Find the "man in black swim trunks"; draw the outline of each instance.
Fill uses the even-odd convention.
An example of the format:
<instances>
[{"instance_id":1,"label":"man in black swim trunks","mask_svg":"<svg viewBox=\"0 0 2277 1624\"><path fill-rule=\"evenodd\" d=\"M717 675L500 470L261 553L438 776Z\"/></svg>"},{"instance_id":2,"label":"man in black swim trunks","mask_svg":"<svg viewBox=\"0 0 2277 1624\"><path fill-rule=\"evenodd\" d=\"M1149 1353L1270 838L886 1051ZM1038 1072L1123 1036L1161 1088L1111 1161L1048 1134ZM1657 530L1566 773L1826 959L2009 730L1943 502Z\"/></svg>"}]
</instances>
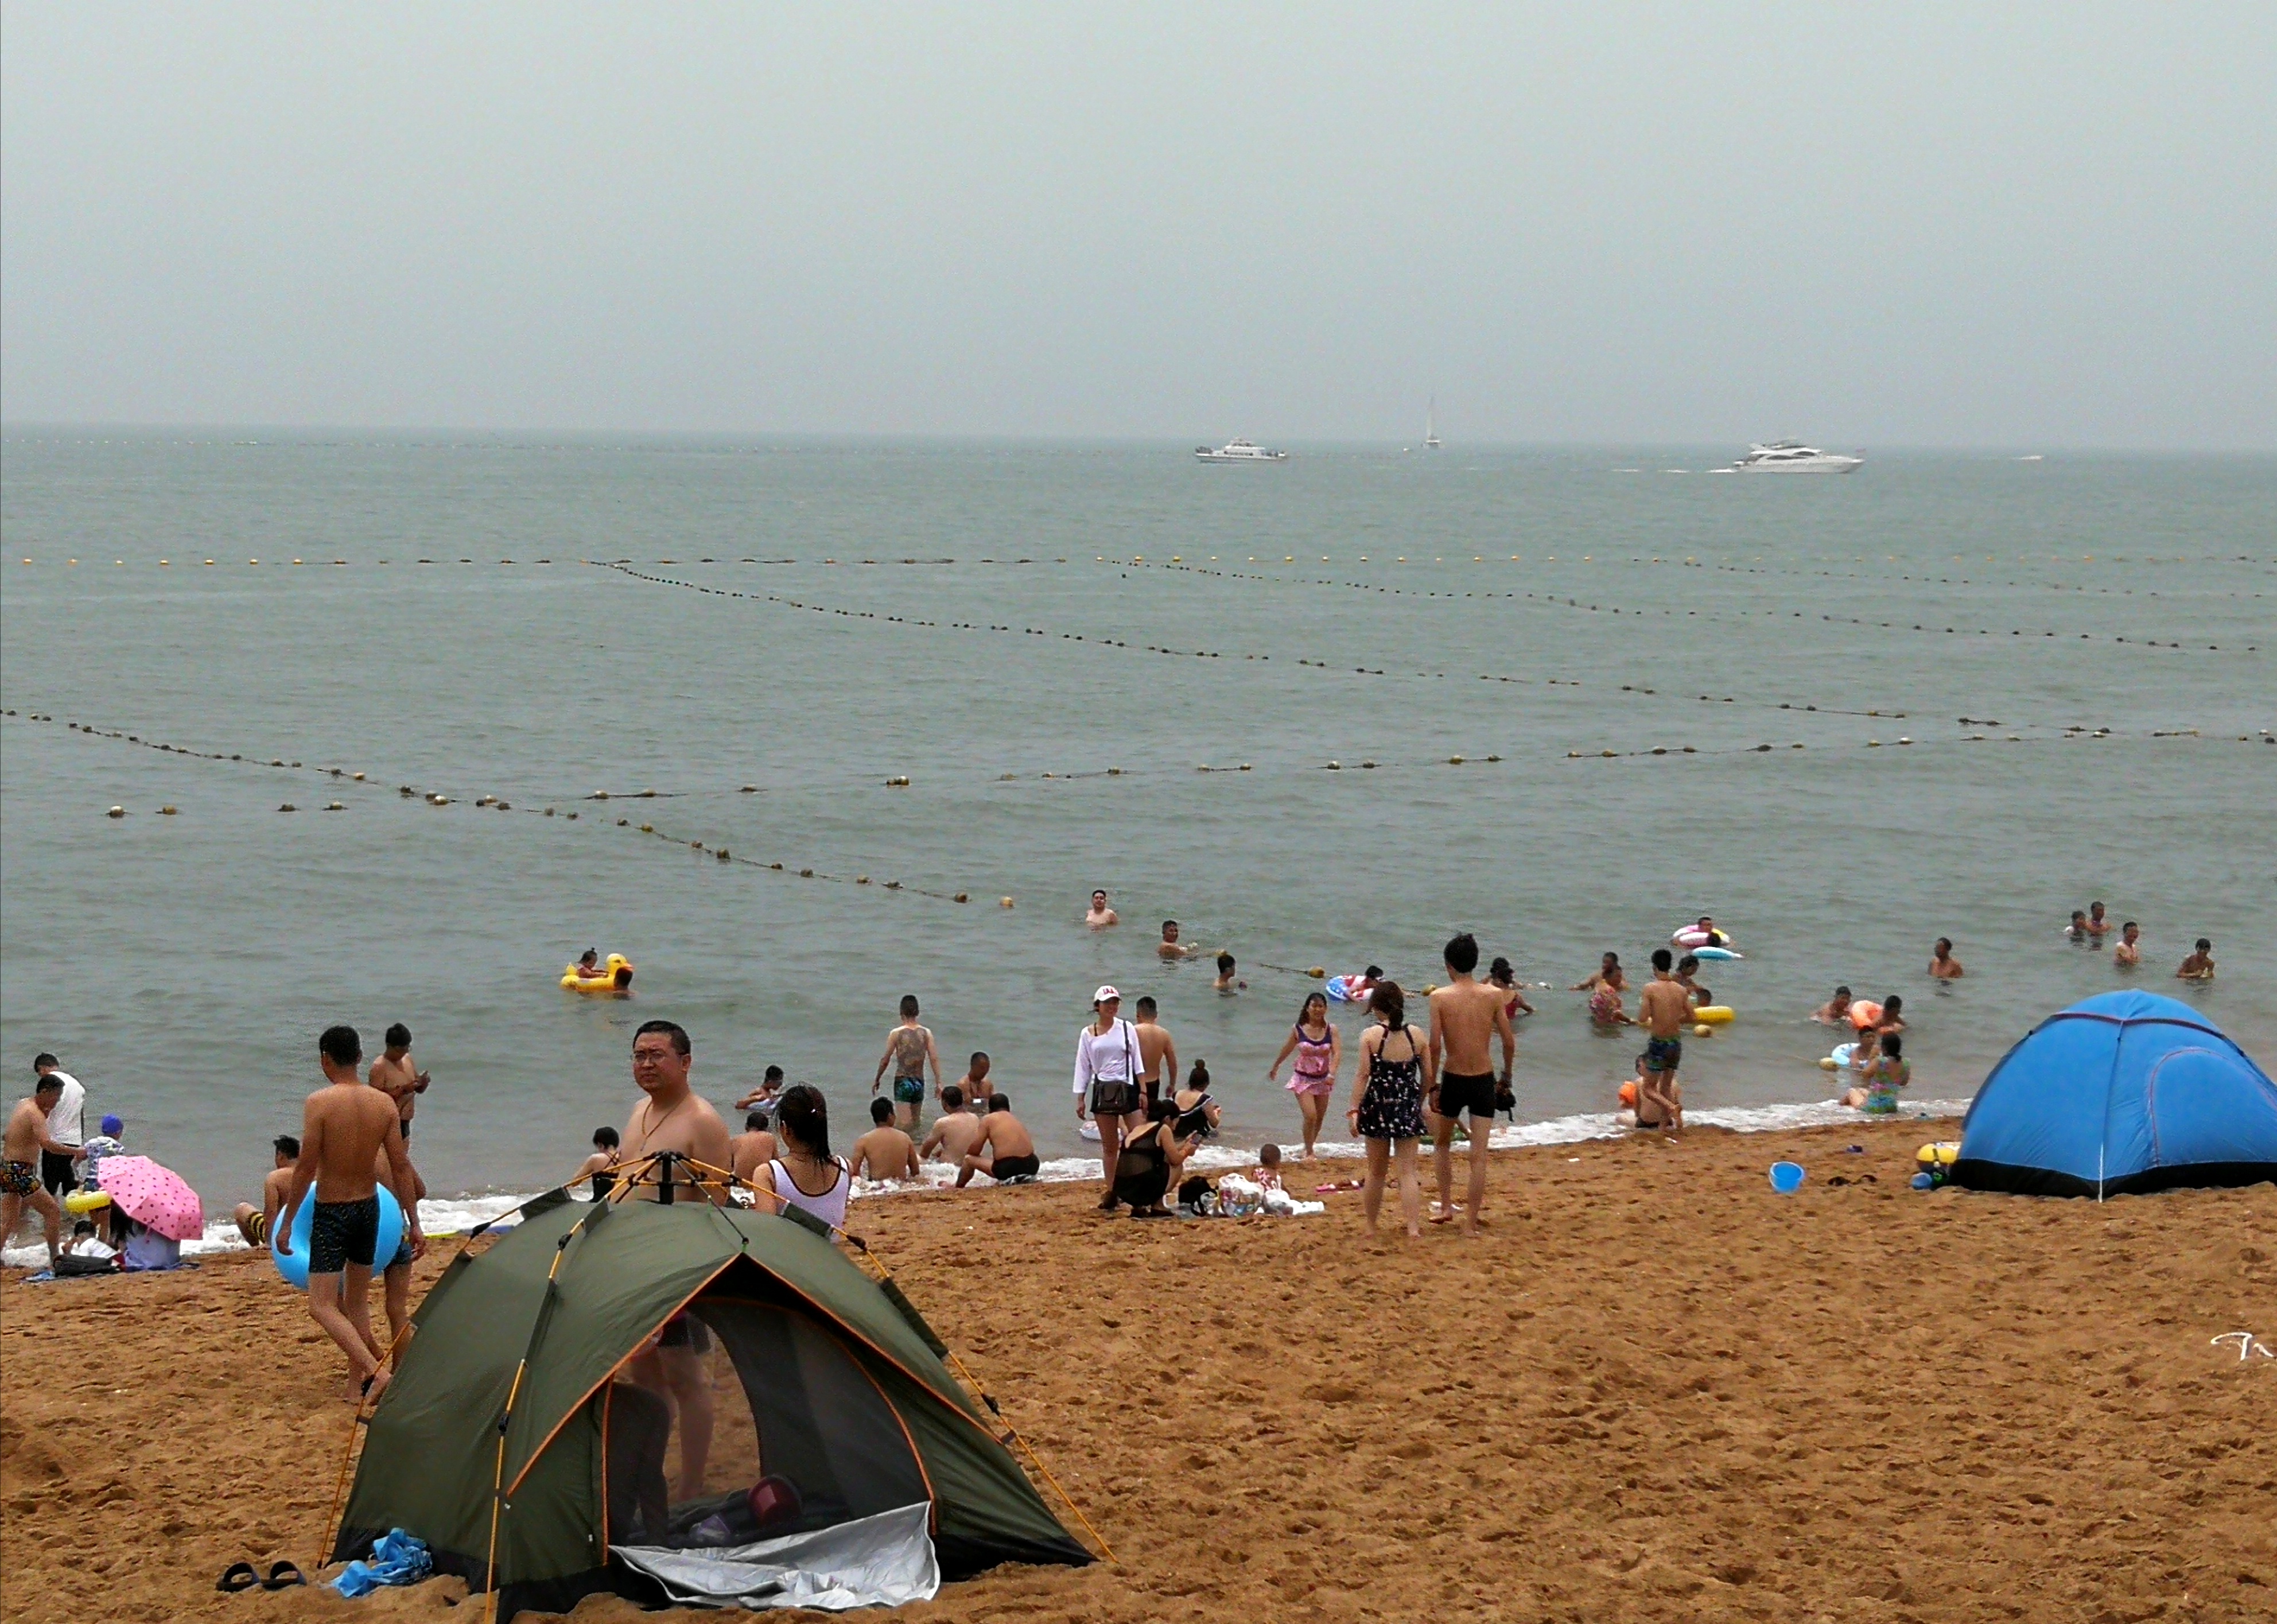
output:
<instances>
[{"instance_id":1,"label":"man in black swim trunks","mask_svg":"<svg viewBox=\"0 0 2277 1624\"><path fill-rule=\"evenodd\" d=\"M277 1249L289 1256L297 1210L315 1186L308 1262L308 1297L311 1316L348 1356L354 1395L382 1391L390 1380L370 1325L369 1294L375 1265L379 1216L377 1170L384 1165L404 1215L404 1238L415 1257L424 1253L425 1239L419 1227L416 1177L405 1149L397 1105L386 1094L368 1085L358 1074L361 1042L354 1028L338 1025L326 1029L319 1039L319 1060L327 1085L307 1096L301 1151L289 1194L275 1226Z\"/></svg>"},{"instance_id":2,"label":"man in black swim trunks","mask_svg":"<svg viewBox=\"0 0 2277 1624\"><path fill-rule=\"evenodd\" d=\"M1467 931L1449 940L1443 953L1451 983L1430 993L1428 1051L1437 1082L1427 1101L1435 1142L1439 1209L1433 1223L1451 1222L1451 1140L1459 1117L1469 1115L1469 1172L1464 1233L1478 1236L1487 1186L1489 1142L1499 1093L1509 1088L1514 1065L1515 1040L1503 989L1474 980L1480 948ZM1489 1044L1499 1039L1503 1065L1498 1078L1490 1066Z\"/></svg>"},{"instance_id":3,"label":"man in black swim trunks","mask_svg":"<svg viewBox=\"0 0 2277 1624\"><path fill-rule=\"evenodd\" d=\"M1013 1113L1009 1097L1001 1092L990 1095L987 1115L982 1119L982 1133L963 1158L956 1184L962 1189L976 1173L987 1174L999 1183L1032 1182L1040 1170L1032 1135Z\"/></svg>"}]
</instances>

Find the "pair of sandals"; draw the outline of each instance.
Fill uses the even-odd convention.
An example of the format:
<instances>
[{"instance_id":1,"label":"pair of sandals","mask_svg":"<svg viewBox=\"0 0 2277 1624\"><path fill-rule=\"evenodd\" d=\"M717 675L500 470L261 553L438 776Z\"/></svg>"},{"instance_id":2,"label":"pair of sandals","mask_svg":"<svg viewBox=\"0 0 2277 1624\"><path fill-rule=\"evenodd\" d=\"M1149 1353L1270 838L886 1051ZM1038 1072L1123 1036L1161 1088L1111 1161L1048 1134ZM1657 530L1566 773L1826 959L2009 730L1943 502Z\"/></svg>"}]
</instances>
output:
<instances>
[{"instance_id":1,"label":"pair of sandals","mask_svg":"<svg viewBox=\"0 0 2277 1624\"><path fill-rule=\"evenodd\" d=\"M1839 1187L1852 1185L1878 1184L1877 1175L1870 1173L1863 1173L1854 1178L1839 1175L1827 1180L1828 1187Z\"/></svg>"},{"instance_id":2,"label":"pair of sandals","mask_svg":"<svg viewBox=\"0 0 2277 1624\"><path fill-rule=\"evenodd\" d=\"M238 1594L257 1587L266 1591L278 1591L298 1586L305 1586L308 1582L297 1566L288 1559L279 1559L272 1565L265 1580L250 1562L243 1560L234 1562L222 1573L215 1586L217 1590L226 1594Z\"/></svg>"}]
</instances>

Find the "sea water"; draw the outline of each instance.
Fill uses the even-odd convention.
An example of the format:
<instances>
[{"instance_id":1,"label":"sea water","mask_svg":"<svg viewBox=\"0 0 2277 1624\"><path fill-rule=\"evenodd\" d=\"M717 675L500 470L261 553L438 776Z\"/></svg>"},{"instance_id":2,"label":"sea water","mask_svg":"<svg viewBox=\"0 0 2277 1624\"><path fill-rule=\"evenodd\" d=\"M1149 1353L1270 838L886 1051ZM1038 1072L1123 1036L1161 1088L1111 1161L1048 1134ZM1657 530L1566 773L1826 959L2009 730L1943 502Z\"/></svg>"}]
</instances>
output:
<instances>
[{"instance_id":1,"label":"sea water","mask_svg":"<svg viewBox=\"0 0 2277 1624\"><path fill-rule=\"evenodd\" d=\"M1512 960L1540 1013L1519 1022L1519 1123L1565 1137L1598 1130L1641 1043L1591 1027L1571 986L1614 949L1636 978L1676 926L1711 912L1747 957L1700 972L1737 1021L1687 1045L1682 1078L1694 1119L1763 1125L1827 1117L1829 1034L1807 1018L1836 983L1906 997L1914 1096L1963 1101L2006 1048L2055 1008L2121 984L2182 995L2266 1062L2277 1047L2277 985L2263 942L2273 893L2277 459L1879 455L1842 477L1709 477L1713 450L1306 451L1277 467L1201 467L1184 447L94 433L19 429L0 453L0 1054L26 1089L32 1054L50 1048L217 1213L256 1194L273 1134L297 1131L324 1025L408 1024L434 1087L419 1102L415 1157L432 1191L478 1216L573 1171L595 1126L626 1122L632 1027L666 1016L694 1033L696 1084L724 1110L772 1063L825 1090L838 1147L866 1127L871 1079L902 993L918 996L952 1081L980 1048L1048 1159L1081 1165L1069 1074L1095 985L1156 996L1184 1064L1207 1062L1230 1161L1298 1134L1294 1100L1264 1074L1314 979L1376 962L1420 992L1458 928ZM2068 911L2098 898L2145 931L2139 972L2063 938ZM580 998L556 982L587 945L638 965L630 999ZM1213 992L1211 962L1155 957L1163 919L1238 959L1239 994ZM2171 972L2197 935L2213 939L2220 979L2185 987ZM1125 923L1094 934L1079 919L1091 889L1107 888ZM1937 936L1953 938L1965 980L1925 976Z\"/></svg>"}]
</instances>

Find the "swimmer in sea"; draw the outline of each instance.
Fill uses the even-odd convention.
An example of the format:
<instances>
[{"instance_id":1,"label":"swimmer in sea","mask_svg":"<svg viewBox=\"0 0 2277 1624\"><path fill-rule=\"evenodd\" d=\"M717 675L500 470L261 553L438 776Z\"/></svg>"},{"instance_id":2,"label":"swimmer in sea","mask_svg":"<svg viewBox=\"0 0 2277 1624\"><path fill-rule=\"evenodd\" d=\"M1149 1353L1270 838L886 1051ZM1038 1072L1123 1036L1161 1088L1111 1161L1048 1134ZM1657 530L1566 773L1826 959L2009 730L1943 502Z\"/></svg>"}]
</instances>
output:
<instances>
[{"instance_id":1,"label":"swimmer in sea","mask_svg":"<svg viewBox=\"0 0 2277 1624\"><path fill-rule=\"evenodd\" d=\"M1623 1009L1622 995L1626 987L1626 977L1618 962L1610 962L1607 967L1580 987L1593 988L1588 1003L1588 1017L1595 1025L1608 1027L1635 1024ZM1615 957L1609 953L1606 959L1613 961Z\"/></svg>"},{"instance_id":2,"label":"swimmer in sea","mask_svg":"<svg viewBox=\"0 0 2277 1624\"><path fill-rule=\"evenodd\" d=\"M1691 1009L1695 1010L1712 1005L1715 1001L1711 992L1695 981L1694 975L1700 963L1694 955L1687 954L1675 964L1674 980L1686 990Z\"/></svg>"},{"instance_id":3,"label":"swimmer in sea","mask_svg":"<svg viewBox=\"0 0 2277 1624\"><path fill-rule=\"evenodd\" d=\"M1167 919L1162 922L1161 937L1156 947L1158 957L1167 959L1181 959L1203 953L1207 949L1198 945L1181 942L1181 926L1175 919Z\"/></svg>"},{"instance_id":4,"label":"swimmer in sea","mask_svg":"<svg viewBox=\"0 0 2277 1624\"><path fill-rule=\"evenodd\" d=\"M1885 1036L1906 1030L1906 1024L1902 1015L1903 1000L1901 996L1894 994L1886 996L1882 1004L1882 1012L1873 1029Z\"/></svg>"},{"instance_id":5,"label":"swimmer in sea","mask_svg":"<svg viewBox=\"0 0 2277 1624\"><path fill-rule=\"evenodd\" d=\"M1098 888L1091 894L1090 906L1084 921L1088 927L1095 930L1119 925L1119 917L1108 903L1108 892Z\"/></svg>"},{"instance_id":6,"label":"swimmer in sea","mask_svg":"<svg viewBox=\"0 0 2277 1624\"><path fill-rule=\"evenodd\" d=\"M1847 1026L1852 1024L1849 1012L1853 999L1852 989L1847 985L1838 985L1828 1003L1814 1012L1812 1018L1819 1023L1837 1026Z\"/></svg>"},{"instance_id":7,"label":"swimmer in sea","mask_svg":"<svg viewBox=\"0 0 2277 1624\"><path fill-rule=\"evenodd\" d=\"M1574 985L1572 990L1592 991L1603 985L1609 977L1618 978L1620 974L1618 955L1609 950L1603 957L1600 968L1582 981Z\"/></svg>"},{"instance_id":8,"label":"swimmer in sea","mask_svg":"<svg viewBox=\"0 0 2277 1624\"><path fill-rule=\"evenodd\" d=\"M2113 949L2113 963L2120 965L2131 966L2140 965L2141 958L2140 932L2138 923L2130 919L2122 925L2121 939Z\"/></svg>"},{"instance_id":9,"label":"swimmer in sea","mask_svg":"<svg viewBox=\"0 0 2277 1624\"><path fill-rule=\"evenodd\" d=\"M2090 936L2098 940L2111 931L2113 927L2106 916L2105 903L2099 900L2091 903L2088 913L2086 929Z\"/></svg>"},{"instance_id":10,"label":"swimmer in sea","mask_svg":"<svg viewBox=\"0 0 2277 1624\"><path fill-rule=\"evenodd\" d=\"M1941 980L1961 980L1965 972L1961 964L1953 955L1953 943L1949 938L1939 937L1934 945L1932 958L1928 967L1930 976Z\"/></svg>"},{"instance_id":11,"label":"swimmer in sea","mask_svg":"<svg viewBox=\"0 0 2277 1624\"><path fill-rule=\"evenodd\" d=\"M1229 952L1221 952L1216 958L1217 974L1213 983L1215 990L1222 995L1233 995L1247 988L1247 982L1236 977L1236 958Z\"/></svg>"},{"instance_id":12,"label":"swimmer in sea","mask_svg":"<svg viewBox=\"0 0 2277 1624\"><path fill-rule=\"evenodd\" d=\"M1498 957L1490 963L1489 982L1507 995L1504 1010L1506 1017L1513 1021L1521 1015L1532 1015L1534 1011L1515 979L1514 969L1507 957Z\"/></svg>"},{"instance_id":13,"label":"swimmer in sea","mask_svg":"<svg viewBox=\"0 0 2277 1624\"><path fill-rule=\"evenodd\" d=\"M1699 917L1694 928L1708 939L1703 945L1729 946L1730 936L1716 926L1710 916L1704 915Z\"/></svg>"},{"instance_id":14,"label":"swimmer in sea","mask_svg":"<svg viewBox=\"0 0 2277 1624\"><path fill-rule=\"evenodd\" d=\"M2068 938L2076 943L2086 943L2091 940L2084 911L2074 909L2065 933Z\"/></svg>"},{"instance_id":15,"label":"swimmer in sea","mask_svg":"<svg viewBox=\"0 0 2277 1624\"><path fill-rule=\"evenodd\" d=\"M574 967L574 972L578 978L587 980L598 979L603 973L597 949L588 948L581 956Z\"/></svg>"},{"instance_id":16,"label":"swimmer in sea","mask_svg":"<svg viewBox=\"0 0 2277 1624\"><path fill-rule=\"evenodd\" d=\"M2202 937L2196 940L2194 951L2184 959L2175 973L2176 978L2201 981L2210 981L2215 979L2215 966L2212 955L2210 939Z\"/></svg>"}]
</instances>

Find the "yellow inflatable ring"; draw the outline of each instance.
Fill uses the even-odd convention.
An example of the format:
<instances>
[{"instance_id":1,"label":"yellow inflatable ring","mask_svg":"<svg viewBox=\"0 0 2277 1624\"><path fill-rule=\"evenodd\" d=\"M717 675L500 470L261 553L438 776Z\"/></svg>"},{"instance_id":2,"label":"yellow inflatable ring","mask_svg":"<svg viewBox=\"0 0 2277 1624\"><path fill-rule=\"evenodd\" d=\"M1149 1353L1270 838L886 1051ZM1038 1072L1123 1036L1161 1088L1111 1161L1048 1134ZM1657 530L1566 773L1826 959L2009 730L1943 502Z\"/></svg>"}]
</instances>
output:
<instances>
[{"instance_id":1,"label":"yellow inflatable ring","mask_svg":"<svg viewBox=\"0 0 2277 1624\"><path fill-rule=\"evenodd\" d=\"M1702 1007L1694 1011L1694 1019L1700 1024L1718 1025L1728 1024L1735 1019L1736 1012L1731 1006L1713 1005Z\"/></svg>"},{"instance_id":2,"label":"yellow inflatable ring","mask_svg":"<svg viewBox=\"0 0 2277 1624\"><path fill-rule=\"evenodd\" d=\"M105 1208L111 1204L112 1197L107 1191L77 1191L64 1198L65 1208L74 1215L81 1215Z\"/></svg>"},{"instance_id":3,"label":"yellow inflatable ring","mask_svg":"<svg viewBox=\"0 0 2277 1624\"><path fill-rule=\"evenodd\" d=\"M612 953L605 959L601 975L590 977L583 976L575 964L567 966L559 984L564 988L583 994L610 994L628 990L632 980L634 966L620 954Z\"/></svg>"}]
</instances>

